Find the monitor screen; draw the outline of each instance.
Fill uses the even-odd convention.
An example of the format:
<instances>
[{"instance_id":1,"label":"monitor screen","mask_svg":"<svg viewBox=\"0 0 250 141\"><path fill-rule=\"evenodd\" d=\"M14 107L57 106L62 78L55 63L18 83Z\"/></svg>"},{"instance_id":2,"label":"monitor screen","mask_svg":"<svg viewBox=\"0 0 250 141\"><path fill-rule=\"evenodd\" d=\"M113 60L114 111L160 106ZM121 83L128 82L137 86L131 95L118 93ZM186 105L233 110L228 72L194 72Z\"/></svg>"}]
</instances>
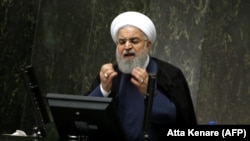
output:
<instances>
[{"instance_id":1,"label":"monitor screen","mask_svg":"<svg viewBox=\"0 0 250 141\"><path fill-rule=\"evenodd\" d=\"M124 139L121 131L117 116L114 109L114 103L112 98L102 97L96 97L79 95L65 94L48 93L46 96L57 131L60 137L64 139L85 138L89 141L104 140L104 139L109 140L119 140L119 141Z\"/></svg>"}]
</instances>

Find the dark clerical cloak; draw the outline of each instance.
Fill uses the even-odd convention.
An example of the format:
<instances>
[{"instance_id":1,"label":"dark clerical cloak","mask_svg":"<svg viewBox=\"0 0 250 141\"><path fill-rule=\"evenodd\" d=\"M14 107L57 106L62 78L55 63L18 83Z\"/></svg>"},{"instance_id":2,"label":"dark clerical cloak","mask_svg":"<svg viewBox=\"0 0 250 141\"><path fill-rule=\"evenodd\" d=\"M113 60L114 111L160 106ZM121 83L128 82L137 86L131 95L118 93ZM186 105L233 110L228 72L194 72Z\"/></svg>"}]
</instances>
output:
<instances>
[{"instance_id":1,"label":"dark clerical cloak","mask_svg":"<svg viewBox=\"0 0 250 141\"><path fill-rule=\"evenodd\" d=\"M171 127L188 127L197 125L196 117L195 112L192 101L189 88L186 80L181 70L178 68L166 62L165 62L153 57L150 57L150 62L156 64L157 68L157 73L156 71L157 76L156 87L157 91L167 97L168 102L175 105L174 106L175 112L173 123L169 124L169 126L165 126L159 127L160 131L158 132L161 132L163 137L166 137L167 130ZM118 99L120 89L120 85L122 79L124 75L118 69L118 67L115 63L114 68L118 73L118 74L113 80L112 88L109 97L113 97L114 99ZM99 75L98 75L93 83L91 87L91 89L87 94L87 95L94 91L96 88L100 86L100 80Z\"/></svg>"}]
</instances>

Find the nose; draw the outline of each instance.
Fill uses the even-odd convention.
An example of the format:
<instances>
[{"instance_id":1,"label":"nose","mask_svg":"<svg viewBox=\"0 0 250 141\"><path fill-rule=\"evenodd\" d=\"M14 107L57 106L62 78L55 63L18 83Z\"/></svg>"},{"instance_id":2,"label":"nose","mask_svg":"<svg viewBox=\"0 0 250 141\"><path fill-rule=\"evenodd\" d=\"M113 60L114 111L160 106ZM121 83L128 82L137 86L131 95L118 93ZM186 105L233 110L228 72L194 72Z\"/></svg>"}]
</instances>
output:
<instances>
[{"instance_id":1,"label":"nose","mask_svg":"<svg viewBox=\"0 0 250 141\"><path fill-rule=\"evenodd\" d=\"M131 49L132 48L132 44L128 39L125 44L125 49Z\"/></svg>"}]
</instances>

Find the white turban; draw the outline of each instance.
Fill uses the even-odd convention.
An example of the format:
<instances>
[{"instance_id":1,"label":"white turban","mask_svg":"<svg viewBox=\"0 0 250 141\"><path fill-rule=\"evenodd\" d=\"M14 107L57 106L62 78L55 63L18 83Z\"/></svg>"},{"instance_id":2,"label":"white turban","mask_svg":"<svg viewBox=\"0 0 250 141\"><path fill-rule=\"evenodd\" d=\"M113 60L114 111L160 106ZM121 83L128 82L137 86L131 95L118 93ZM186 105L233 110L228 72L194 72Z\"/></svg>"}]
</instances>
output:
<instances>
[{"instance_id":1,"label":"white turban","mask_svg":"<svg viewBox=\"0 0 250 141\"><path fill-rule=\"evenodd\" d=\"M111 35L114 42L117 42L117 34L120 28L121 28L127 25L131 25L136 27L140 29L140 30L144 32L144 33L148 38L151 42L153 44L156 38L156 30L154 24L151 20L150 18L149 18L145 15L141 13L133 11L130 11L119 14L114 20L113 19L110 29Z\"/></svg>"}]
</instances>

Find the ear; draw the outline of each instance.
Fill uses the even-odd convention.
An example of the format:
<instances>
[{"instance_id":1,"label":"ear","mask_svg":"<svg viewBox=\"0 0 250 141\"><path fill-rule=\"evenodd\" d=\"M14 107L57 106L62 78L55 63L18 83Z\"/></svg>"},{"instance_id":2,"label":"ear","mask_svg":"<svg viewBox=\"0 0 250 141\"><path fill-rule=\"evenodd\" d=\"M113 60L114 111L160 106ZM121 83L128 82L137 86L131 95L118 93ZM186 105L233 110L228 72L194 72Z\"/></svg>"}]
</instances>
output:
<instances>
[{"instance_id":1,"label":"ear","mask_svg":"<svg viewBox=\"0 0 250 141\"><path fill-rule=\"evenodd\" d=\"M151 41L147 41L147 49L149 49L150 51L151 45Z\"/></svg>"}]
</instances>

